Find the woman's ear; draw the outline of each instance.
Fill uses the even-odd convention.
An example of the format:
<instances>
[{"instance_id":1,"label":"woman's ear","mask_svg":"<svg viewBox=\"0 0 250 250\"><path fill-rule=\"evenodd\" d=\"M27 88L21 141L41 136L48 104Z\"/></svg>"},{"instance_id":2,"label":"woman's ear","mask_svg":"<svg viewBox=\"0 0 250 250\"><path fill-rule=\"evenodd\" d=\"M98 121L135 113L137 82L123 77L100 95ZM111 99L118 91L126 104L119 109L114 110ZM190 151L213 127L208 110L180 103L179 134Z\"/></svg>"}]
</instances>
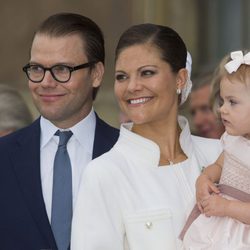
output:
<instances>
[{"instance_id":1,"label":"woman's ear","mask_svg":"<svg viewBox=\"0 0 250 250\"><path fill-rule=\"evenodd\" d=\"M97 62L99 63L96 63L94 68L93 68L91 73L92 75L92 79L93 81L92 86L95 87L95 88L100 86L103 78L104 72L104 66L102 62Z\"/></svg>"},{"instance_id":2,"label":"woman's ear","mask_svg":"<svg viewBox=\"0 0 250 250\"><path fill-rule=\"evenodd\" d=\"M183 68L182 69L181 68L177 74L176 81L176 89L178 89L182 90L184 88L188 78L188 74L187 69Z\"/></svg>"}]
</instances>

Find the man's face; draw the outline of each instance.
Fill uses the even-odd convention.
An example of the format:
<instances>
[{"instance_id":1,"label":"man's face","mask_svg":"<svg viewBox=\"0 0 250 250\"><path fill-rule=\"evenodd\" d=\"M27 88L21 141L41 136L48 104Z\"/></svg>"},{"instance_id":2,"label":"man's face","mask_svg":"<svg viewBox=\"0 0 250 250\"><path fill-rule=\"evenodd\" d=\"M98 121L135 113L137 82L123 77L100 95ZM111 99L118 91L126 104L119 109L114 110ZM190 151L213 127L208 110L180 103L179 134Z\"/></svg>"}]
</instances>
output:
<instances>
[{"instance_id":1,"label":"man's face","mask_svg":"<svg viewBox=\"0 0 250 250\"><path fill-rule=\"evenodd\" d=\"M80 69L76 71L72 72L70 80L65 83L61 83L55 80L49 71L46 71L44 78L41 83L35 83L29 80L29 86L34 103L41 115L48 119L57 126L61 128L67 128L72 126L81 120L90 112L92 105L92 93L93 87L98 87L101 82L103 73L102 69L97 75L96 68L103 68L103 64L99 67L95 67L92 71L88 68ZM68 65L73 67L88 62L83 42L77 34L60 37L54 37L41 34L35 35L35 37L32 45L30 63L42 65L44 67L51 67L58 64Z\"/></svg>"},{"instance_id":2,"label":"man's face","mask_svg":"<svg viewBox=\"0 0 250 250\"><path fill-rule=\"evenodd\" d=\"M190 108L194 126L196 131L199 136L210 138L220 138L220 137L224 131L224 127L213 112L209 104L210 92L210 85L206 85L192 92L190 96Z\"/></svg>"}]
</instances>

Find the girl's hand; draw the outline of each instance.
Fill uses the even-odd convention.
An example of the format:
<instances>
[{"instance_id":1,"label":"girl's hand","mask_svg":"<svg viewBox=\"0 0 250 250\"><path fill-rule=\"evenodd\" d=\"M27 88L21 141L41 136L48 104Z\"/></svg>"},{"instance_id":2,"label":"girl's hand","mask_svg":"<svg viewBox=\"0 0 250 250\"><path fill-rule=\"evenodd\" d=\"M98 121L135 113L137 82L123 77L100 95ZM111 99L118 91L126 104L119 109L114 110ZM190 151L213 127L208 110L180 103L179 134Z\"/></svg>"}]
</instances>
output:
<instances>
[{"instance_id":1,"label":"girl's hand","mask_svg":"<svg viewBox=\"0 0 250 250\"><path fill-rule=\"evenodd\" d=\"M201 204L203 208L204 213L207 217L214 216L219 216L221 217L226 216L226 209L229 204L230 201L224 198L219 195L214 193L214 194L211 195L206 199L201 202Z\"/></svg>"},{"instance_id":2,"label":"girl's hand","mask_svg":"<svg viewBox=\"0 0 250 250\"><path fill-rule=\"evenodd\" d=\"M201 203L205 200L206 200L210 197L211 193L215 193L218 194L220 193L218 188L216 186L205 174L201 174L198 178L196 182L196 199L198 207L201 213L203 213L204 212L203 207Z\"/></svg>"}]
</instances>

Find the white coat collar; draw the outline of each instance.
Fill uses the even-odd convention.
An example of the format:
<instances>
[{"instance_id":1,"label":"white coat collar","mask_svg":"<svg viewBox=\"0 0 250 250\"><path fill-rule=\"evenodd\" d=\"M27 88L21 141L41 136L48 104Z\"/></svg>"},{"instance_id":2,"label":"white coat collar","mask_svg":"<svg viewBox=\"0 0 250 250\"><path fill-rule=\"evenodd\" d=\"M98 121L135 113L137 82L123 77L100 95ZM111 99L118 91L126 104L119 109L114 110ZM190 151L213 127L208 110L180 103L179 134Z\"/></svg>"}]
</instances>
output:
<instances>
[{"instance_id":1,"label":"white coat collar","mask_svg":"<svg viewBox=\"0 0 250 250\"><path fill-rule=\"evenodd\" d=\"M131 129L134 123L125 123L121 125L120 131L120 135L119 139L117 143L117 147L118 151L125 150L121 153L126 154L130 154L132 158L148 166L158 166L160 158L160 150L158 145L154 142L137 134L132 132ZM189 126L188 122L186 118L182 116L178 116L178 122L182 130L180 136L180 144L182 149L189 159L190 158L193 150L192 148L191 137Z\"/></svg>"}]
</instances>

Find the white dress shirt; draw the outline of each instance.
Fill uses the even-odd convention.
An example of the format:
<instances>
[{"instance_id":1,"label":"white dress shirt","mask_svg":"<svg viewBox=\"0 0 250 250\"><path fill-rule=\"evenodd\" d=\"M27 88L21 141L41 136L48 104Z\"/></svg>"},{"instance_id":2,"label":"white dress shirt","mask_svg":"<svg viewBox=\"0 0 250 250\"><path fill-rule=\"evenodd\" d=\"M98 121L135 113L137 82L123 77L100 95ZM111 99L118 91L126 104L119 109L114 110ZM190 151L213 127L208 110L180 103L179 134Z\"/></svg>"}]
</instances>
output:
<instances>
[{"instance_id":1,"label":"white dress shirt","mask_svg":"<svg viewBox=\"0 0 250 250\"><path fill-rule=\"evenodd\" d=\"M72 180L73 202L73 209L74 207L79 187L79 185L82 173L86 166L92 159L92 155L94 140L96 121L96 117L93 108L88 116L72 127L66 130L71 130L73 134L67 144L67 148L71 163L72 171ZM51 220L52 191L53 185L53 167L55 155L57 150L59 141L59 137L55 136L55 132L59 129L48 120L43 117L42 116L40 121L41 129L41 138L40 153L41 179L43 196L49 221Z\"/></svg>"},{"instance_id":2,"label":"white dress shirt","mask_svg":"<svg viewBox=\"0 0 250 250\"><path fill-rule=\"evenodd\" d=\"M121 125L120 136L117 142L111 150L92 161L84 172L73 217L72 230L71 249L78 250L122 250L126 249L135 250L170 250L181 249L181 243L178 237L187 217L195 202L195 181L200 172L202 167L214 162L221 151L220 141L191 136L187 120L183 117L179 117L179 123L182 130L180 137L180 144L188 159L182 162L168 166L159 167L160 151L156 143L130 131L132 124Z\"/></svg>"}]
</instances>

